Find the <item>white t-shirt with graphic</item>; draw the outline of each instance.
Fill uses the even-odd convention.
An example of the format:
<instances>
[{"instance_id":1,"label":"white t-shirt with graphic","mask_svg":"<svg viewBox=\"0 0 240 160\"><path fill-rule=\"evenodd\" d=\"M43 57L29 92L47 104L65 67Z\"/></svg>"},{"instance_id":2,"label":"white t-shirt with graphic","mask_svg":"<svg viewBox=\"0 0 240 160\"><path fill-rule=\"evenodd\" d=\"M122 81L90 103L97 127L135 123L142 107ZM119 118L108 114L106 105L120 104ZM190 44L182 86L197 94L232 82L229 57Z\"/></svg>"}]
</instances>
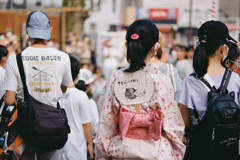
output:
<instances>
[{"instance_id":1,"label":"white t-shirt with graphic","mask_svg":"<svg viewBox=\"0 0 240 160\"><path fill-rule=\"evenodd\" d=\"M5 90L3 88L4 83L5 69L4 68L0 66L0 100L1 98L5 93Z\"/></svg>"},{"instance_id":2,"label":"white t-shirt with graphic","mask_svg":"<svg viewBox=\"0 0 240 160\"><path fill-rule=\"evenodd\" d=\"M71 73L70 61L69 56L65 53L60 51L53 48L41 48L27 47L22 53L22 57L24 69L28 91L34 98L43 103L56 107L57 102L58 102L62 95L61 84L65 86L71 86L73 83ZM7 63L5 75L4 90L7 90L17 92L18 97L23 98L23 86L17 64L16 56L15 54L10 56Z\"/></svg>"},{"instance_id":3,"label":"white t-shirt with graphic","mask_svg":"<svg viewBox=\"0 0 240 160\"><path fill-rule=\"evenodd\" d=\"M62 150L62 156L61 160L73 160L77 159L82 160L87 160L87 148L86 141L83 128L82 125L84 124L91 123L91 113L90 103L88 97L85 92L82 91L75 88L68 88L66 94L65 92L60 100L60 106L64 108L66 112L66 114L68 118L68 122L71 129L71 133L68 136L68 140Z\"/></svg>"}]
</instances>

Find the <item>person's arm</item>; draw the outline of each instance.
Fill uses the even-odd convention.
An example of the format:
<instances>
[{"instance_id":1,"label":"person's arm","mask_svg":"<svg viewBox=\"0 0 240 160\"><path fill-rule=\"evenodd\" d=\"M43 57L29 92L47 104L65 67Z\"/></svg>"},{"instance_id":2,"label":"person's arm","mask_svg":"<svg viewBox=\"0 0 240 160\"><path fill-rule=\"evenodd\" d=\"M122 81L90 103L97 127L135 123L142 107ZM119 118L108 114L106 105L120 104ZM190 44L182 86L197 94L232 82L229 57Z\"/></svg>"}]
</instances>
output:
<instances>
[{"instance_id":1,"label":"person's arm","mask_svg":"<svg viewBox=\"0 0 240 160\"><path fill-rule=\"evenodd\" d=\"M182 104L180 104L180 111L182 115L182 117L184 121L185 126L189 128L193 128L192 120L191 113L191 109L190 109L186 106Z\"/></svg>"},{"instance_id":2,"label":"person's arm","mask_svg":"<svg viewBox=\"0 0 240 160\"><path fill-rule=\"evenodd\" d=\"M15 100L16 92L12 91L6 91L6 92L4 100L5 104L9 106L14 104Z\"/></svg>"},{"instance_id":3,"label":"person's arm","mask_svg":"<svg viewBox=\"0 0 240 160\"><path fill-rule=\"evenodd\" d=\"M88 149L90 155L90 159L94 158L93 157L93 151L94 153L93 148L92 134L91 123L87 123L82 125L83 127L84 133L88 143L87 149Z\"/></svg>"},{"instance_id":4,"label":"person's arm","mask_svg":"<svg viewBox=\"0 0 240 160\"><path fill-rule=\"evenodd\" d=\"M66 92L68 87L61 84L61 88L63 94L64 93Z\"/></svg>"},{"instance_id":5,"label":"person's arm","mask_svg":"<svg viewBox=\"0 0 240 160\"><path fill-rule=\"evenodd\" d=\"M15 55L10 55L10 57L8 59L5 71L4 81L3 90L7 91L6 92L4 99L5 104L8 105L13 105L15 101L15 98L19 83L22 83L20 82L19 82L17 77L18 77L19 74L19 78L20 77L16 60L16 55L14 54Z\"/></svg>"},{"instance_id":6,"label":"person's arm","mask_svg":"<svg viewBox=\"0 0 240 160\"><path fill-rule=\"evenodd\" d=\"M65 71L64 71L62 76L63 80L62 78L61 89L64 94L67 90L67 86L72 86L73 84L72 76L71 71L70 59L68 55L65 56L67 57L61 57L64 58L66 62L65 65L65 69L64 67Z\"/></svg>"}]
</instances>

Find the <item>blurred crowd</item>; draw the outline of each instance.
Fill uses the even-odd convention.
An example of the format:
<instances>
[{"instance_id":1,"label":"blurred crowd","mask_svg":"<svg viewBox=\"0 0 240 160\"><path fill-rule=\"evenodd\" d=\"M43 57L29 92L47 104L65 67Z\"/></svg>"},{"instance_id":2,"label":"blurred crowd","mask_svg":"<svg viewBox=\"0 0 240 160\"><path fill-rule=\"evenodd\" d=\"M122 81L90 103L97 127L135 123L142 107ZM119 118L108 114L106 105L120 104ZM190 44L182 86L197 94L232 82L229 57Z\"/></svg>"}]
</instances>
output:
<instances>
[{"instance_id":1,"label":"blurred crowd","mask_svg":"<svg viewBox=\"0 0 240 160\"><path fill-rule=\"evenodd\" d=\"M97 101L108 78L112 73L116 71L120 68L124 68L127 64L126 52L126 48L122 49L125 53L120 53L119 49L113 45L110 38L105 39L102 45L101 53L96 53L96 49L95 40L86 35L80 39L75 33L71 32L67 33L65 52L79 60L81 65L81 69L86 69L90 70L93 74L94 78L94 82L92 84L92 97L97 103ZM182 45L177 43L175 39L169 44L162 42L162 36L160 33L160 43L162 52L160 60L165 63L171 63L176 67L181 78L182 79L190 74L193 70L192 66L192 62L194 51L194 46L188 46ZM30 42L28 41L28 37L20 37L14 34L13 30L11 28L7 28L0 36L0 45L7 46L9 55L21 53L24 49L30 45ZM59 49L60 49L59 43L55 43L51 38L46 45ZM100 64L97 63L97 59L100 59ZM123 59L121 55L124 55Z\"/></svg>"}]
</instances>

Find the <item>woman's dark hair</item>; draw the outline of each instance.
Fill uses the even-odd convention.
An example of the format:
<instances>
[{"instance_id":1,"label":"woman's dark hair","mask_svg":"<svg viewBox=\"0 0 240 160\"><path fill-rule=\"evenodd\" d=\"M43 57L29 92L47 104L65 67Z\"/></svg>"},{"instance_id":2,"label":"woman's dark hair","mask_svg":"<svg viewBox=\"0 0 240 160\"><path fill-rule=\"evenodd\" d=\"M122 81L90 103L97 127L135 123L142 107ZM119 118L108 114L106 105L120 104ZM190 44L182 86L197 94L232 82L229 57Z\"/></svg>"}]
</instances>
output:
<instances>
[{"instance_id":1,"label":"woman's dark hair","mask_svg":"<svg viewBox=\"0 0 240 160\"><path fill-rule=\"evenodd\" d=\"M85 81L81 80L78 80L78 81L75 85L76 88L85 92L88 85L85 85Z\"/></svg>"},{"instance_id":2,"label":"woman's dark hair","mask_svg":"<svg viewBox=\"0 0 240 160\"><path fill-rule=\"evenodd\" d=\"M205 41L202 41L200 37L199 39L200 43L197 47L194 52L193 61L193 67L199 78L203 77L207 72L208 64L209 66L209 61L208 57L214 55L217 49L222 45L227 43L226 39L209 39L205 44Z\"/></svg>"},{"instance_id":3,"label":"woman's dark hair","mask_svg":"<svg viewBox=\"0 0 240 160\"><path fill-rule=\"evenodd\" d=\"M231 46L228 52L228 55L222 63L221 63L223 67L228 68L225 66L225 62L228 60L231 60L228 62L232 65L233 65L233 61L235 61L240 55L240 50L238 46L234 43L231 43Z\"/></svg>"},{"instance_id":4,"label":"woman's dark hair","mask_svg":"<svg viewBox=\"0 0 240 160\"><path fill-rule=\"evenodd\" d=\"M8 52L7 47L6 47L2 45L0 45L0 60L1 62L2 58L7 56L8 54Z\"/></svg>"},{"instance_id":5,"label":"woman's dark hair","mask_svg":"<svg viewBox=\"0 0 240 160\"><path fill-rule=\"evenodd\" d=\"M75 85L76 88L80 90L85 92L87 88L89 85L88 83L86 86L85 81L81 80L78 80L78 81ZM92 96L92 94L90 90L87 94L90 99Z\"/></svg>"},{"instance_id":6,"label":"woman's dark hair","mask_svg":"<svg viewBox=\"0 0 240 160\"><path fill-rule=\"evenodd\" d=\"M126 69L125 72L134 72L138 70L143 68L146 65L144 61L146 58L148 53L154 45L159 39L159 31L155 25L151 22L147 20L137 20L129 26L127 32L126 36L127 46L128 44L127 51L127 59L130 64L129 68ZM132 34L133 36L134 34L138 34L138 38L132 38Z\"/></svg>"},{"instance_id":7,"label":"woman's dark hair","mask_svg":"<svg viewBox=\"0 0 240 160\"><path fill-rule=\"evenodd\" d=\"M79 72L80 66L80 62L75 58L71 56L68 57L70 57L71 69L72 76L73 82L75 80Z\"/></svg>"},{"instance_id":8,"label":"woman's dark hair","mask_svg":"<svg viewBox=\"0 0 240 160\"><path fill-rule=\"evenodd\" d=\"M162 56L162 48L160 47L157 52L157 53L156 57L160 60Z\"/></svg>"}]
</instances>

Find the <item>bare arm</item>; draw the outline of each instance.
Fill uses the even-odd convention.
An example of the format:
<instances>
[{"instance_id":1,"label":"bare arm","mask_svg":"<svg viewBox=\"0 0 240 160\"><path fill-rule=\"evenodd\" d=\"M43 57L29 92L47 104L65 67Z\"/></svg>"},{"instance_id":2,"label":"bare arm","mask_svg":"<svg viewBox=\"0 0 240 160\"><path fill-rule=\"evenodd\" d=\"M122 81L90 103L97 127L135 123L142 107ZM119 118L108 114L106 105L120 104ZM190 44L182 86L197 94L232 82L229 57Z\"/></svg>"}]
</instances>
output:
<instances>
[{"instance_id":1,"label":"bare arm","mask_svg":"<svg viewBox=\"0 0 240 160\"><path fill-rule=\"evenodd\" d=\"M182 115L182 117L184 121L185 126L189 128L193 128L192 120L191 113L191 109L187 108L188 107L182 104L180 106L180 111Z\"/></svg>"},{"instance_id":2,"label":"bare arm","mask_svg":"<svg viewBox=\"0 0 240 160\"><path fill-rule=\"evenodd\" d=\"M93 151L94 153L93 148L92 134L91 123L87 123L82 125L83 127L84 133L88 143L88 146L87 147L90 154L90 159L94 158L93 157Z\"/></svg>"},{"instance_id":3,"label":"bare arm","mask_svg":"<svg viewBox=\"0 0 240 160\"><path fill-rule=\"evenodd\" d=\"M64 94L66 92L68 87L61 84L61 89Z\"/></svg>"},{"instance_id":4,"label":"bare arm","mask_svg":"<svg viewBox=\"0 0 240 160\"><path fill-rule=\"evenodd\" d=\"M6 91L6 92L4 100L5 104L9 106L14 104L15 100L16 92L12 91Z\"/></svg>"}]
</instances>

